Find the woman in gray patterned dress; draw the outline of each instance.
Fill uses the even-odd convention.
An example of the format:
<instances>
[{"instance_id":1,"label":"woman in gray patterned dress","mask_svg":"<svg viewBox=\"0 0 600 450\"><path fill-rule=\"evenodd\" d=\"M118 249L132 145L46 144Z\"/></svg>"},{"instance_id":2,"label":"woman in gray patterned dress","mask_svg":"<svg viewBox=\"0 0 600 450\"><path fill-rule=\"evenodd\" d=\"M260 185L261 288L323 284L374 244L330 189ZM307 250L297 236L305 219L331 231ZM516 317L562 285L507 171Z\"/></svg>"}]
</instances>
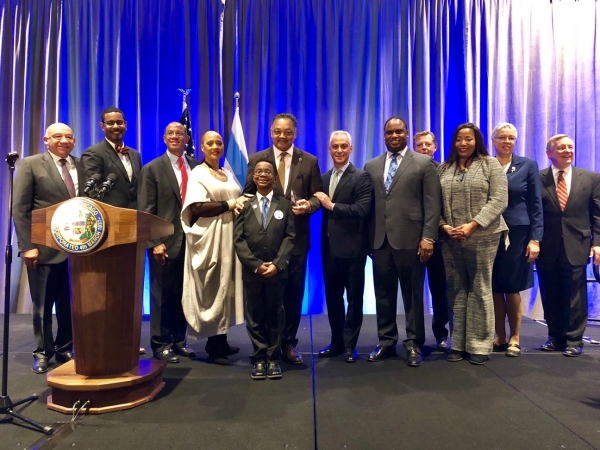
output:
<instances>
[{"instance_id":1,"label":"woman in gray patterned dress","mask_svg":"<svg viewBox=\"0 0 600 450\"><path fill-rule=\"evenodd\" d=\"M494 311L491 284L492 267L502 233L507 227L501 215L508 203L507 179L499 162L488 154L481 131L473 124L467 123L459 126L454 132L449 158L439 168L443 199L443 208L440 223L443 259L446 270L452 349L446 358L452 362L463 360L465 351L470 354L470 362L474 364L484 364L492 350L494 335Z\"/></svg>"}]
</instances>

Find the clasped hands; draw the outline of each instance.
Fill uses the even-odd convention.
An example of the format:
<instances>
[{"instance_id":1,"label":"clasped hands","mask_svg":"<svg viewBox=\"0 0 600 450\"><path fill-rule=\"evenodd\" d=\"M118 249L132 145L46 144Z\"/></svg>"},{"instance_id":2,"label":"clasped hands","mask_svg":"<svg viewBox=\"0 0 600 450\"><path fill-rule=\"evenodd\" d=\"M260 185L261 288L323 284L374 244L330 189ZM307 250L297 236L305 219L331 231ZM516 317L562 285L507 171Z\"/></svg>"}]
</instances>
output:
<instances>
[{"instance_id":1,"label":"clasped hands","mask_svg":"<svg viewBox=\"0 0 600 450\"><path fill-rule=\"evenodd\" d=\"M271 278L278 274L278 269L276 265L275 265L271 262L263 262L258 268L256 273L266 278Z\"/></svg>"},{"instance_id":2,"label":"clasped hands","mask_svg":"<svg viewBox=\"0 0 600 450\"><path fill-rule=\"evenodd\" d=\"M478 222L472 221L470 223L464 224L457 227L453 227L449 225L443 225L442 229L450 238L458 240L464 240L468 239L479 226Z\"/></svg>"}]
</instances>

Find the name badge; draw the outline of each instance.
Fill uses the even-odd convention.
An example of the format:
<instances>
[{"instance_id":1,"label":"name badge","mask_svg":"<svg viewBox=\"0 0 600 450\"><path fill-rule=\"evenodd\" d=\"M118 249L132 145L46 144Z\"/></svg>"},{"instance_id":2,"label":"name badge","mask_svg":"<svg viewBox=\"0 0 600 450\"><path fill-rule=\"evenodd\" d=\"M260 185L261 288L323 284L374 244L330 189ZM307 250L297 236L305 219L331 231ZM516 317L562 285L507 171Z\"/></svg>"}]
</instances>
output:
<instances>
[{"instance_id":1,"label":"name badge","mask_svg":"<svg viewBox=\"0 0 600 450\"><path fill-rule=\"evenodd\" d=\"M283 212L279 210L276 210L274 213L274 218L278 220L284 219L283 218Z\"/></svg>"},{"instance_id":2,"label":"name badge","mask_svg":"<svg viewBox=\"0 0 600 450\"><path fill-rule=\"evenodd\" d=\"M253 208L256 209L257 207L257 205L253 205Z\"/></svg>"}]
</instances>

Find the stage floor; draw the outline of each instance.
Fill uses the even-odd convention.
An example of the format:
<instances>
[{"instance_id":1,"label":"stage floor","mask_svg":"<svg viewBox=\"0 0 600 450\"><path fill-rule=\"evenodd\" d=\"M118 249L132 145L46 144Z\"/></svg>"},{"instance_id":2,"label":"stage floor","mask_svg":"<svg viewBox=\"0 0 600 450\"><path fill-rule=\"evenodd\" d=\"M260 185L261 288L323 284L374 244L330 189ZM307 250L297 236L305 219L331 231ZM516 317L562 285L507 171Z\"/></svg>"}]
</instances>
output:
<instances>
[{"instance_id":1,"label":"stage floor","mask_svg":"<svg viewBox=\"0 0 600 450\"><path fill-rule=\"evenodd\" d=\"M365 316L358 348L360 359L356 364L345 364L342 356L327 360L316 358L317 351L327 345L330 337L327 316L303 316L299 334L299 347L306 364L299 366L282 365L284 379L255 381L250 378L250 343L243 325L235 327L229 333L229 343L242 347L231 368L207 363L204 342L190 340L189 345L198 351L198 358L171 365L163 372L166 386L154 401L130 410L102 415L78 417L74 427L48 438L17 421L0 423L0 449L35 448L116 449L346 449L577 449L600 448L600 346L586 344L583 356L568 359L559 353L546 353L537 349L546 339L546 327L524 317L522 331L522 358L510 358L495 353L485 366L474 366L465 361L449 364L442 353L433 350L434 340L430 328L430 317L426 317L428 332L423 365L417 369L405 366L403 348L398 348L399 356L379 363L368 363L366 358L377 342L374 316ZM8 390L13 401L38 392L40 399L18 411L46 425L69 421L71 417L46 409L46 399L50 392L44 377L31 372L33 340L30 315L11 315ZM590 324L585 335L600 340L600 326ZM143 321L142 344L149 349L149 322ZM398 316L399 328L403 329L404 317Z\"/></svg>"}]
</instances>

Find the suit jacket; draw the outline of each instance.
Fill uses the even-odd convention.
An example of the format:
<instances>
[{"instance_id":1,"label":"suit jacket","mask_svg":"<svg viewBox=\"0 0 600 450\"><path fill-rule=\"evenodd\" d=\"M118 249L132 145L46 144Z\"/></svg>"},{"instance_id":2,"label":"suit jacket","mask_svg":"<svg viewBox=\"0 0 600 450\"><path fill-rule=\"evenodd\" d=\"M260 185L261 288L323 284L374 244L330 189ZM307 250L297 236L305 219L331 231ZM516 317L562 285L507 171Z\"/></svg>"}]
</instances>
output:
<instances>
[{"instance_id":1,"label":"suit jacket","mask_svg":"<svg viewBox=\"0 0 600 450\"><path fill-rule=\"evenodd\" d=\"M500 233L508 229L501 215L508 203L508 185L507 178L500 164L496 158L488 156L474 160L464 178L467 194L467 198L452 198L452 184L456 174L456 164L449 165L443 164L439 166L440 178L443 194L443 211L440 220L440 226L447 224L456 227L464 223L454 223L452 213L462 202L466 208L467 223L475 220L480 226L473 235L482 236Z\"/></svg>"},{"instance_id":2,"label":"suit jacket","mask_svg":"<svg viewBox=\"0 0 600 450\"><path fill-rule=\"evenodd\" d=\"M164 154L145 165L140 172L138 188L138 209L157 216L174 224L174 234L157 239L148 241L147 247L151 248L163 243L166 247L170 259L176 259L185 246L183 244L184 236L181 220L182 199L179 185L171 161L166 152ZM186 155L185 157L192 171L200 162ZM188 177L192 174L190 170Z\"/></svg>"},{"instance_id":3,"label":"suit jacket","mask_svg":"<svg viewBox=\"0 0 600 450\"><path fill-rule=\"evenodd\" d=\"M18 245L20 253L36 248L39 250L39 264L57 264L65 261L68 255L63 252L41 245L31 243L31 214L33 210L42 209L70 199L66 186L51 155L47 152L24 158L18 163L14 186L12 213L18 241ZM77 168L78 178L78 194L82 190L84 176L81 167L79 158L72 157Z\"/></svg>"},{"instance_id":4,"label":"suit jacket","mask_svg":"<svg viewBox=\"0 0 600 450\"><path fill-rule=\"evenodd\" d=\"M274 192L267 218L267 226L266 231L262 225L262 218L261 207L256 196L250 201L246 202L243 210L237 218L234 227L234 248L243 267L242 280L251 281L267 283L274 283L288 276L287 269L294 245L295 233L295 222L290 201ZM261 266L263 262L271 262L282 269L276 276L269 279L253 272ZM276 217L276 212L281 213L281 218Z\"/></svg>"},{"instance_id":5,"label":"suit jacket","mask_svg":"<svg viewBox=\"0 0 600 450\"><path fill-rule=\"evenodd\" d=\"M508 227L523 225L531 225L530 239L541 241L543 236L543 218L539 169L536 161L525 157L518 156L513 154L512 162L506 175L508 182L508 206L504 211L502 215Z\"/></svg>"},{"instance_id":6,"label":"suit jacket","mask_svg":"<svg viewBox=\"0 0 600 450\"><path fill-rule=\"evenodd\" d=\"M331 201L335 204L332 211L322 208L322 245L328 245L330 253L336 258L355 258L368 255L367 220L370 211L372 194L373 190L370 175L350 163L339 180ZM324 193L330 196L329 189L333 169L322 175Z\"/></svg>"},{"instance_id":7,"label":"suit jacket","mask_svg":"<svg viewBox=\"0 0 600 450\"><path fill-rule=\"evenodd\" d=\"M570 192L564 212L560 208L555 183L551 167L540 171L544 226L543 238L540 247L540 253L538 263L542 269L552 269L560 251L561 235L564 240L564 245L569 263L573 265L587 265L591 246L600 245L600 174L572 166L572 175Z\"/></svg>"},{"instance_id":8,"label":"suit jacket","mask_svg":"<svg viewBox=\"0 0 600 450\"><path fill-rule=\"evenodd\" d=\"M86 149L81 156L81 163L84 174L83 185L95 174L100 174L102 183L110 173L114 173L117 178L111 190L104 195L103 202L116 207L137 209L137 190L138 178L141 168L141 156L139 152L129 147L129 157L131 162L133 174L130 182L125 168L119 157L113 147L105 139L100 142Z\"/></svg>"},{"instance_id":9,"label":"suit jacket","mask_svg":"<svg viewBox=\"0 0 600 450\"><path fill-rule=\"evenodd\" d=\"M290 194L293 189L299 198L308 200L311 205L311 212L314 212L320 208L320 201L314 196L315 192L322 191L322 182L317 158L309 153L294 147L291 165L289 173L289 181L285 194L279 179L272 187L276 193L290 200ZM295 220L296 237L293 251L294 255L306 254L310 248L310 214L294 216ZM277 165L273 147L256 153L249 158L247 177L243 193L255 195L256 191L256 186L253 180L254 168L259 161L268 161L272 163L277 171Z\"/></svg>"},{"instance_id":10,"label":"suit jacket","mask_svg":"<svg viewBox=\"0 0 600 450\"><path fill-rule=\"evenodd\" d=\"M437 240L441 205L441 196L440 183L436 166L430 156L417 153L408 149L402 159L390 187L390 191L386 194L384 185L385 181L384 171L387 152L365 163L365 171L370 174L373 186L373 200L374 204L369 222L369 241L372 249L378 249L382 247L386 237L391 247L397 250L403 249L416 250L422 237Z\"/></svg>"}]
</instances>

